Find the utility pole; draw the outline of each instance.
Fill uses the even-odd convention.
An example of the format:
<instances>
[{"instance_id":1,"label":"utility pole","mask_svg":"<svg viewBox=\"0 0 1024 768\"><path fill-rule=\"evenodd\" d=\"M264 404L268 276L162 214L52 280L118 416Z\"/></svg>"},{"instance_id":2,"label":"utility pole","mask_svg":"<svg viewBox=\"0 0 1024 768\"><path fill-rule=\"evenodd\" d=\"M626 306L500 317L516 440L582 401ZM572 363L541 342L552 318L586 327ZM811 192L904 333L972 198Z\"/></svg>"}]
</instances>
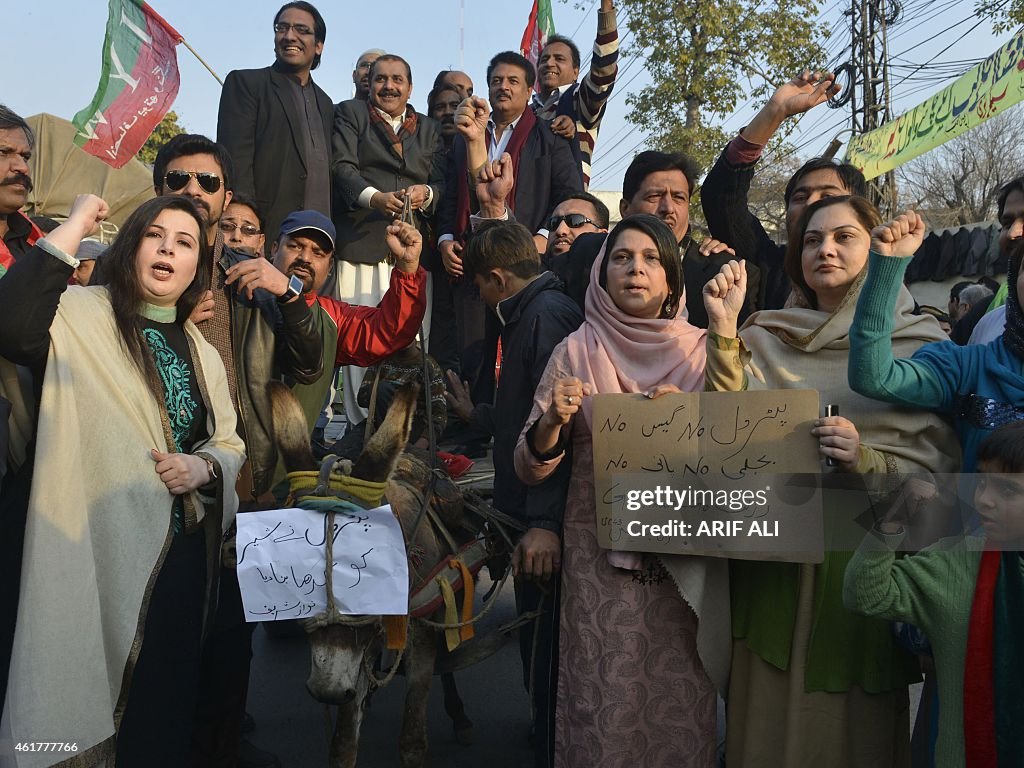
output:
<instances>
[{"instance_id":1,"label":"utility pole","mask_svg":"<svg viewBox=\"0 0 1024 768\"><path fill-rule=\"evenodd\" d=\"M850 60L836 69L842 71L850 78L849 87L843 91L847 97L831 101L830 106L837 109L849 102L851 106L851 126L854 136L871 131L892 119L887 42L888 28L896 24L902 15L901 0L851 0L851 8L844 13L849 18L852 42ZM894 215L897 204L895 174L891 171L868 182L870 199L885 216Z\"/></svg>"}]
</instances>

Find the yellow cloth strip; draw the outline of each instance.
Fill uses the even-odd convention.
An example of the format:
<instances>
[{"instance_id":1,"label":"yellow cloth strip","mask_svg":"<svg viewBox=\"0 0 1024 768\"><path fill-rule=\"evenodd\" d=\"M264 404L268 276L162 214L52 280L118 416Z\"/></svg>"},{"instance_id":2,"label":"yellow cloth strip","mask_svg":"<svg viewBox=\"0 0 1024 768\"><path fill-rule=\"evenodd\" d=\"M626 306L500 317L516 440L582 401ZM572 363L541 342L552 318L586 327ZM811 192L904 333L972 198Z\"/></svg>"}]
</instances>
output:
<instances>
[{"instance_id":1,"label":"yellow cloth strip","mask_svg":"<svg viewBox=\"0 0 1024 768\"><path fill-rule=\"evenodd\" d=\"M434 578L441 592L445 608L444 623L453 628L445 629L445 638L448 651L454 651L459 645L461 641L459 629L453 627L459 622L458 610L453 589L443 572Z\"/></svg>"},{"instance_id":2,"label":"yellow cloth strip","mask_svg":"<svg viewBox=\"0 0 1024 768\"><path fill-rule=\"evenodd\" d=\"M468 622L472 617L474 598L474 583L473 578L466 564L460 558L452 558L449 562L449 568L461 571L464 592L461 622ZM472 639L475 634L473 624L466 624L459 629L460 639L464 641Z\"/></svg>"},{"instance_id":3,"label":"yellow cloth strip","mask_svg":"<svg viewBox=\"0 0 1024 768\"><path fill-rule=\"evenodd\" d=\"M386 488L386 482L373 482L338 474L332 474L329 487L333 490L342 490L366 503L371 507L379 507ZM319 479L318 471L304 471L287 474L292 494L298 497L304 496L299 491L315 488Z\"/></svg>"}]
</instances>

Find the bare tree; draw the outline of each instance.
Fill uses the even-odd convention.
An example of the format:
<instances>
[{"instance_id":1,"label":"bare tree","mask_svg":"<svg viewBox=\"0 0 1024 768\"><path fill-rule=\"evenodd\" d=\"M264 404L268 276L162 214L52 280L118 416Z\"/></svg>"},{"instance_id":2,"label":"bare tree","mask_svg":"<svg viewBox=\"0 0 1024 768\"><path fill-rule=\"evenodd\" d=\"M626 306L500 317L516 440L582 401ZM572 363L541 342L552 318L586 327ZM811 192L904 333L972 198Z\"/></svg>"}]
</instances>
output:
<instances>
[{"instance_id":1,"label":"bare tree","mask_svg":"<svg viewBox=\"0 0 1024 768\"><path fill-rule=\"evenodd\" d=\"M914 160L897 170L903 204L919 208L931 227L949 227L995 219L996 203L1000 187L1008 181L1024 172L1024 132L1021 125L1024 111L1017 105Z\"/></svg>"},{"instance_id":2,"label":"bare tree","mask_svg":"<svg viewBox=\"0 0 1024 768\"><path fill-rule=\"evenodd\" d=\"M786 220L785 189L790 179L804 162L788 146L780 143L778 150L772 153L776 159L765 164L756 171L752 181L748 198L748 209L760 220L768 235L778 243L783 244L787 241Z\"/></svg>"}]
</instances>

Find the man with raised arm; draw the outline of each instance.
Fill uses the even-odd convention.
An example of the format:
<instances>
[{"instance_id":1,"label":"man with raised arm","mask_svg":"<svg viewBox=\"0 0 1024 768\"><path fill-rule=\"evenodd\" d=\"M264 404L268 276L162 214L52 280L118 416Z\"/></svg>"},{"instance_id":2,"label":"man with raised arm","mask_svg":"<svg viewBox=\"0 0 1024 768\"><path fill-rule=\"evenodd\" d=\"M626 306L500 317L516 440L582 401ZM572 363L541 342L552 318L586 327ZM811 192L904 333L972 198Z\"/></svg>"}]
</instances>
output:
<instances>
[{"instance_id":1,"label":"man with raised arm","mask_svg":"<svg viewBox=\"0 0 1024 768\"><path fill-rule=\"evenodd\" d=\"M730 244L735 250L738 258L746 259L749 272L748 295L751 310L782 308L792 287L783 267L784 247L771 239L758 219L748 208L749 193L756 166L767 144L785 119L806 112L840 92L833 73L805 71L778 88L767 103L727 146L706 178L701 189L702 208L712 237ZM825 158L814 158L802 166L789 180L784 196L787 229L791 229L807 206L821 198L849 194L865 196L867 190L863 174L852 165Z\"/></svg>"},{"instance_id":2,"label":"man with raised arm","mask_svg":"<svg viewBox=\"0 0 1024 768\"><path fill-rule=\"evenodd\" d=\"M560 35L552 35L541 50L537 67L540 90L539 96L534 96L532 106L538 118L548 122L553 132L569 141L575 157L580 164L585 189L589 186L593 153L601 122L618 73L619 40L615 10L611 0L601 0L598 16L598 27L589 71L582 81L577 82L581 65L580 50L570 38Z\"/></svg>"}]
</instances>

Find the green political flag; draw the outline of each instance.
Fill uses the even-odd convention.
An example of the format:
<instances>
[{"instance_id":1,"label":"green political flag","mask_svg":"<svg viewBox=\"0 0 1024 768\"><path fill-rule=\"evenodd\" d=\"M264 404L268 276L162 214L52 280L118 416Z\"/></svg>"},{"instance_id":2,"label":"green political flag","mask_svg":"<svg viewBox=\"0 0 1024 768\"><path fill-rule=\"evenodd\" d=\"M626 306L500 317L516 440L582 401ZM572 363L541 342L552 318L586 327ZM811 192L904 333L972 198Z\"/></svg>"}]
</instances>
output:
<instances>
[{"instance_id":1,"label":"green political flag","mask_svg":"<svg viewBox=\"0 0 1024 768\"><path fill-rule=\"evenodd\" d=\"M110 0L99 85L91 103L71 120L78 131L75 138L75 144L115 168L120 168L135 156L172 105L180 86L175 47L183 37L141 0Z\"/></svg>"}]
</instances>

